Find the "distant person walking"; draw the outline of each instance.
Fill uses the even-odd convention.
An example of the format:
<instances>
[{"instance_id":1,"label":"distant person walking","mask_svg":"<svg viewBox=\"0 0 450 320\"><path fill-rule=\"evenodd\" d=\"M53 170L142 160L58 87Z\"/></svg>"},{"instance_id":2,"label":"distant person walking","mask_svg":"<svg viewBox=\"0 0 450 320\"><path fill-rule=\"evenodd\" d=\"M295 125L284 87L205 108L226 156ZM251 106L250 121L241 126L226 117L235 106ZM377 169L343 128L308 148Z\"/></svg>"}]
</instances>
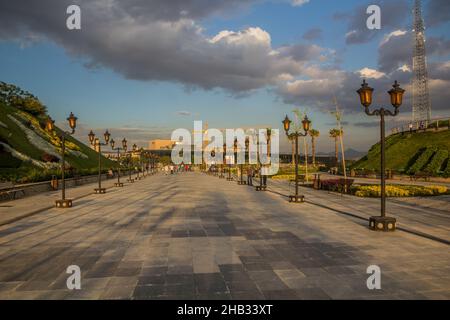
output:
<instances>
[{"instance_id":1,"label":"distant person walking","mask_svg":"<svg viewBox=\"0 0 450 320\"><path fill-rule=\"evenodd\" d=\"M253 181L254 171L252 166L250 166L249 168L248 166L247 173L247 183L249 186L253 186Z\"/></svg>"},{"instance_id":2,"label":"distant person walking","mask_svg":"<svg viewBox=\"0 0 450 320\"><path fill-rule=\"evenodd\" d=\"M263 186L267 186L267 176L263 174L263 166L261 166L260 169L260 173L261 185Z\"/></svg>"}]
</instances>

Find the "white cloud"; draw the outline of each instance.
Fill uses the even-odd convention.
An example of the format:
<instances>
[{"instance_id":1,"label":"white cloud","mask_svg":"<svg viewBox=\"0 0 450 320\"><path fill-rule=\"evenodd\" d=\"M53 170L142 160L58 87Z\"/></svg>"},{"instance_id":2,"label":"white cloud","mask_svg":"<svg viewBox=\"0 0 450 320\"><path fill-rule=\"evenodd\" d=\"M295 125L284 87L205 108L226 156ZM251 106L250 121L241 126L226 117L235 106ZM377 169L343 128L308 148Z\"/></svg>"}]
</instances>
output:
<instances>
[{"instance_id":1,"label":"white cloud","mask_svg":"<svg viewBox=\"0 0 450 320\"><path fill-rule=\"evenodd\" d=\"M396 37L405 35L406 33L407 35L407 31L401 30L396 30L384 36L383 40L381 41L380 46L382 46L391 40L392 37Z\"/></svg>"},{"instance_id":2,"label":"white cloud","mask_svg":"<svg viewBox=\"0 0 450 320\"><path fill-rule=\"evenodd\" d=\"M309 3L310 0L292 0L291 2L292 6L300 7L301 6L307 3Z\"/></svg>"},{"instance_id":3,"label":"white cloud","mask_svg":"<svg viewBox=\"0 0 450 320\"><path fill-rule=\"evenodd\" d=\"M404 72L411 72L411 68L406 64L402 65L402 66L397 69Z\"/></svg>"},{"instance_id":4,"label":"white cloud","mask_svg":"<svg viewBox=\"0 0 450 320\"><path fill-rule=\"evenodd\" d=\"M386 76L386 74L377 70L366 67L364 68L358 71L358 72L362 78L377 79L379 79Z\"/></svg>"}]
</instances>

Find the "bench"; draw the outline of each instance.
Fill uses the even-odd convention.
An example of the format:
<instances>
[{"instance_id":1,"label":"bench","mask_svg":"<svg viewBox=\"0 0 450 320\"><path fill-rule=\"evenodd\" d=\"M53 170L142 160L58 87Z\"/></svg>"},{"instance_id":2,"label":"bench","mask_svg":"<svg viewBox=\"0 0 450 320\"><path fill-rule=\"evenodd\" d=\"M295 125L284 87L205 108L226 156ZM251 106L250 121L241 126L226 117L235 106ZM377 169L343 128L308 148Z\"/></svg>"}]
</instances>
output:
<instances>
[{"instance_id":1,"label":"bench","mask_svg":"<svg viewBox=\"0 0 450 320\"><path fill-rule=\"evenodd\" d=\"M4 196L6 195L11 200L15 200L18 193L22 193L22 195L25 195L25 189L10 189L12 190L2 191L0 194L0 196Z\"/></svg>"},{"instance_id":2,"label":"bench","mask_svg":"<svg viewBox=\"0 0 450 320\"><path fill-rule=\"evenodd\" d=\"M256 186L256 191L266 191L267 190L267 186L263 186L259 185L260 186Z\"/></svg>"},{"instance_id":3,"label":"bench","mask_svg":"<svg viewBox=\"0 0 450 320\"><path fill-rule=\"evenodd\" d=\"M306 179L304 174L300 174L302 175L298 175L298 182L304 184L305 184ZM295 177L294 179L290 179L289 181L290 183L294 183L295 186L295 180L296 182Z\"/></svg>"},{"instance_id":4,"label":"bench","mask_svg":"<svg viewBox=\"0 0 450 320\"><path fill-rule=\"evenodd\" d=\"M429 181L430 179L430 175L426 173L422 173L422 172L420 173L415 173L415 174L410 176L410 180L412 181L416 181L420 179L424 179L424 181Z\"/></svg>"}]
</instances>

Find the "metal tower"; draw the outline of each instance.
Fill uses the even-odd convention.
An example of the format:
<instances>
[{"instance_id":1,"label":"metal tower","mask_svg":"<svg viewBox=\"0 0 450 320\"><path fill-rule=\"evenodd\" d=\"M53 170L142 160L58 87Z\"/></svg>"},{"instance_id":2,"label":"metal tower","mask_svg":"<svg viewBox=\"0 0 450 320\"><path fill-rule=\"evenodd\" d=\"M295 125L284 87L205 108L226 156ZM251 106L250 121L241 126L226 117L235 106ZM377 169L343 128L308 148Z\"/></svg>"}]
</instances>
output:
<instances>
[{"instance_id":1,"label":"metal tower","mask_svg":"<svg viewBox=\"0 0 450 320\"><path fill-rule=\"evenodd\" d=\"M425 43L425 31L424 22L422 18L421 0L415 0L414 9L414 23L413 27L414 35L413 69L413 121L415 122L424 120L429 121L431 117L431 107L428 86L428 78Z\"/></svg>"}]
</instances>

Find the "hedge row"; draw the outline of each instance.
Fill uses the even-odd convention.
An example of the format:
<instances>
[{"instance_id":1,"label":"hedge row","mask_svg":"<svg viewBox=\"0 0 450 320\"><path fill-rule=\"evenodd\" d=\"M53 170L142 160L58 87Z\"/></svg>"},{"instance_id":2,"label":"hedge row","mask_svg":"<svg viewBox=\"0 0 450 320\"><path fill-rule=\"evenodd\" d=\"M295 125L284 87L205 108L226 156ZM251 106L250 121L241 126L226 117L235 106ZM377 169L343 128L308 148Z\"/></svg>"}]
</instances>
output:
<instances>
[{"instance_id":1,"label":"hedge row","mask_svg":"<svg viewBox=\"0 0 450 320\"><path fill-rule=\"evenodd\" d=\"M427 147L424 152L420 155L413 165L409 168L408 173L410 174L414 174L417 172L421 171L427 164L430 160L432 156L436 153L437 149L434 147Z\"/></svg>"},{"instance_id":2,"label":"hedge row","mask_svg":"<svg viewBox=\"0 0 450 320\"><path fill-rule=\"evenodd\" d=\"M441 149L436 152L431 160L425 168L425 172L432 174L438 174L441 170L441 169L448 158L449 154L448 150L443 150Z\"/></svg>"}]
</instances>

